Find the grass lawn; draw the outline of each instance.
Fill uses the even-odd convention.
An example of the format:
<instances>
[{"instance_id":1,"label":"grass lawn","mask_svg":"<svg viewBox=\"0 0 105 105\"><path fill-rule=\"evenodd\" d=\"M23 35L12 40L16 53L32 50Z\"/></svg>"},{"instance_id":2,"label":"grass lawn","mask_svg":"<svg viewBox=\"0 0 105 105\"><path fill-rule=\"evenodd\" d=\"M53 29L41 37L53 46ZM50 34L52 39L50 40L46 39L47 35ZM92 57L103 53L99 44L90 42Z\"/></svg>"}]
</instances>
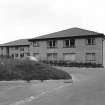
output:
<instances>
[{"instance_id":1,"label":"grass lawn","mask_svg":"<svg viewBox=\"0 0 105 105\"><path fill-rule=\"evenodd\" d=\"M33 80L40 80L44 81L42 80L57 79L71 79L71 76L66 72L52 67L46 64L41 63L41 62L26 60L19 60L3 59L5 60L1 60L0 63L0 79L1 81L6 80L10 81L11 80L24 80L28 81Z\"/></svg>"}]
</instances>

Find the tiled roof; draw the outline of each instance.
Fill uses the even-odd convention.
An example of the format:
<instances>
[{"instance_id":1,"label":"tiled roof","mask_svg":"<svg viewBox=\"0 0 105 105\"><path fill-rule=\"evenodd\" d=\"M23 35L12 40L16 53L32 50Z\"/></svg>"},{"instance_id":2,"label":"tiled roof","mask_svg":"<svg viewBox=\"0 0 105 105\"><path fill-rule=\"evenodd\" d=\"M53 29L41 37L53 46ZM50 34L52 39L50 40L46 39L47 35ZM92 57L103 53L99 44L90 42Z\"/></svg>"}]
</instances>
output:
<instances>
[{"instance_id":1,"label":"tiled roof","mask_svg":"<svg viewBox=\"0 0 105 105\"><path fill-rule=\"evenodd\" d=\"M0 44L0 46L28 46L29 44L28 39L19 39L21 40L17 40L6 43L2 44Z\"/></svg>"},{"instance_id":2,"label":"tiled roof","mask_svg":"<svg viewBox=\"0 0 105 105\"><path fill-rule=\"evenodd\" d=\"M56 32L49 34L37 37L30 39L31 40L45 39L54 38L59 38L70 37L81 36L85 36L94 35L103 34L101 33L96 32L83 29L77 28L71 28L69 29L68 29L61 31Z\"/></svg>"}]
</instances>

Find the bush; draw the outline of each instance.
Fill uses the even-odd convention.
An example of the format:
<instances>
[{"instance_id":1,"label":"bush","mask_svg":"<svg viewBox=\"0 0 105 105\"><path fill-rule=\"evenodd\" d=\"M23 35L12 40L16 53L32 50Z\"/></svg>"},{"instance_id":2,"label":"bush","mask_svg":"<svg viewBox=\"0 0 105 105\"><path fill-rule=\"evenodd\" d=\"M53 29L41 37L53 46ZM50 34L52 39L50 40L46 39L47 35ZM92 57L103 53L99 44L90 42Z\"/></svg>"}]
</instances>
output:
<instances>
[{"instance_id":1,"label":"bush","mask_svg":"<svg viewBox=\"0 0 105 105\"><path fill-rule=\"evenodd\" d=\"M102 64L90 63L80 63L67 61L61 60L57 61L42 61L43 63L52 65L57 66L71 67L83 67L92 68L103 67L103 65Z\"/></svg>"},{"instance_id":2,"label":"bush","mask_svg":"<svg viewBox=\"0 0 105 105\"><path fill-rule=\"evenodd\" d=\"M0 65L0 80L24 80L28 81L33 80L40 80L44 81L42 80L55 79L71 79L71 76L67 73L64 71L59 70L52 67L47 64L46 64L39 62L32 61L26 60L13 60L9 59L7 60L8 59L0 61L1 62Z\"/></svg>"}]
</instances>

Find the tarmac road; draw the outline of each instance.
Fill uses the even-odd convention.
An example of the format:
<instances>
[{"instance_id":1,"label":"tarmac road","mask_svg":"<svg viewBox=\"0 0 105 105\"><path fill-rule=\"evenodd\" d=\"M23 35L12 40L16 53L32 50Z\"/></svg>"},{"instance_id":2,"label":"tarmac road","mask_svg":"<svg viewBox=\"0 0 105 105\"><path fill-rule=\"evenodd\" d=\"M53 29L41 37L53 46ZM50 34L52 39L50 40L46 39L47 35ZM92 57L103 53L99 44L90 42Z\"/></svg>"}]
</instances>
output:
<instances>
[{"instance_id":1,"label":"tarmac road","mask_svg":"<svg viewBox=\"0 0 105 105\"><path fill-rule=\"evenodd\" d=\"M49 94L45 94L42 98L41 96L40 99L31 101L30 103L24 105L105 105L105 72L101 72L103 73L100 73L96 75L96 74L87 79L84 79L80 81L73 83L73 85L71 86L69 85L62 88L56 91Z\"/></svg>"}]
</instances>

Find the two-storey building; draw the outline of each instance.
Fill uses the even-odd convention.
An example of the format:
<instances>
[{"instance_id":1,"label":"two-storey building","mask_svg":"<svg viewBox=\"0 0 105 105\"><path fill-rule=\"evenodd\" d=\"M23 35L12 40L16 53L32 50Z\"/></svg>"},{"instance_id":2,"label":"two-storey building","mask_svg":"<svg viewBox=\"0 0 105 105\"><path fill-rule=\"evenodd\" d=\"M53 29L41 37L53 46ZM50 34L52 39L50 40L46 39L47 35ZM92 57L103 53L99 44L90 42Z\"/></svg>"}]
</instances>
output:
<instances>
[{"instance_id":1,"label":"two-storey building","mask_svg":"<svg viewBox=\"0 0 105 105\"><path fill-rule=\"evenodd\" d=\"M30 56L30 50L29 49L30 45L27 39L22 39L14 41L8 43L2 44L0 46L0 56L3 57L10 57L15 59L26 58L28 56Z\"/></svg>"},{"instance_id":2,"label":"two-storey building","mask_svg":"<svg viewBox=\"0 0 105 105\"><path fill-rule=\"evenodd\" d=\"M29 56L33 56L40 60L55 61L66 61L80 63L93 63L97 64L104 65L103 62L105 61L104 56L105 56L104 41L104 34L95 32L82 29L78 28L73 28L69 29L45 35L30 39L24 39L18 40L3 44L0 45L0 56L3 57L1 56L11 57L15 59L23 59Z\"/></svg>"},{"instance_id":3,"label":"two-storey building","mask_svg":"<svg viewBox=\"0 0 105 105\"><path fill-rule=\"evenodd\" d=\"M31 56L35 56L37 58L41 60L62 60L71 62L82 63L94 63L103 65L103 46L104 34L95 32L82 29L78 28L73 28L69 29L53 33L30 39L29 40L31 43L30 48L30 52Z\"/></svg>"}]
</instances>

